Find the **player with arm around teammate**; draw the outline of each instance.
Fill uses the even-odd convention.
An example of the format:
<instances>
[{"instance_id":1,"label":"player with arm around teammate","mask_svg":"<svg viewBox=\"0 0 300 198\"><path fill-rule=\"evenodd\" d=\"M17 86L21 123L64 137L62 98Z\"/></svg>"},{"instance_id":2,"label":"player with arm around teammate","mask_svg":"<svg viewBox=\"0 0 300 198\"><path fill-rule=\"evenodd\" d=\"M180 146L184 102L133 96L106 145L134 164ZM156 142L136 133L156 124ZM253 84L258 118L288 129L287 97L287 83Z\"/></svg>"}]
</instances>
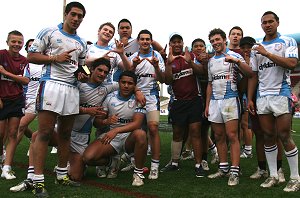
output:
<instances>
[{"instance_id":1,"label":"player with arm around teammate","mask_svg":"<svg viewBox=\"0 0 300 198\"><path fill-rule=\"evenodd\" d=\"M137 77L133 72L125 71L121 73L119 81L119 91L116 91L107 96L102 106L108 113L107 118L103 120L98 120L100 124L110 125L110 131L104 134L88 146L83 155L85 163L89 165L109 165L112 156L123 151L130 153L134 152L135 160L135 166L132 185L135 186L140 186L144 184L143 180L144 176L142 174L144 165L146 158L147 145L146 132L140 129L146 110L138 105L133 94L137 81Z\"/></svg>"}]
</instances>

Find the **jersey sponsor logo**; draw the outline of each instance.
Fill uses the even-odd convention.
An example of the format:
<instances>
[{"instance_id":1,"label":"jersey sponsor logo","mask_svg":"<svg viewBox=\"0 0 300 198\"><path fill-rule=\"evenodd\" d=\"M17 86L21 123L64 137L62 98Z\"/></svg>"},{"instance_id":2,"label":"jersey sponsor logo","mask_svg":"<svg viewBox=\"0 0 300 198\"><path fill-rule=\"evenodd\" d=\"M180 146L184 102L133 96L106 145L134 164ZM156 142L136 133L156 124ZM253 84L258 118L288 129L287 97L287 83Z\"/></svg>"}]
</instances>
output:
<instances>
[{"instance_id":1,"label":"jersey sponsor logo","mask_svg":"<svg viewBox=\"0 0 300 198\"><path fill-rule=\"evenodd\" d=\"M13 82L13 80L6 76L2 74L0 74L1 80L9 81Z\"/></svg>"},{"instance_id":2,"label":"jersey sponsor logo","mask_svg":"<svg viewBox=\"0 0 300 198\"><path fill-rule=\"evenodd\" d=\"M72 64L73 65L77 65L77 61L71 59L66 61L67 62L68 62Z\"/></svg>"},{"instance_id":3,"label":"jersey sponsor logo","mask_svg":"<svg viewBox=\"0 0 300 198\"><path fill-rule=\"evenodd\" d=\"M119 118L118 121L120 123L129 123L133 121L134 120L130 119Z\"/></svg>"},{"instance_id":4,"label":"jersey sponsor logo","mask_svg":"<svg viewBox=\"0 0 300 198\"><path fill-rule=\"evenodd\" d=\"M230 75L214 75L213 78L213 80L220 80L227 79L227 81L230 77Z\"/></svg>"},{"instance_id":5,"label":"jersey sponsor logo","mask_svg":"<svg viewBox=\"0 0 300 198\"><path fill-rule=\"evenodd\" d=\"M277 66L276 63L271 62L267 62L267 63L262 64L259 66L259 70L268 69L266 68L275 67Z\"/></svg>"},{"instance_id":6,"label":"jersey sponsor logo","mask_svg":"<svg viewBox=\"0 0 300 198\"><path fill-rule=\"evenodd\" d=\"M96 107L96 105L90 105L86 103L82 104L80 104L80 107L88 108L91 107Z\"/></svg>"},{"instance_id":7,"label":"jersey sponsor logo","mask_svg":"<svg viewBox=\"0 0 300 198\"><path fill-rule=\"evenodd\" d=\"M275 47L274 47L276 51L278 51L282 49L282 44L280 43L275 44Z\"/></svg>"},{"instance_id":8,"label":"jersey sponsor logo","mask_svg":"<svg viewBox=\"0 0 300 198\"><path fill-rule=\"evenodd\" d=\"M127 53L124 54L128 57L129 57L134 54L131 52Z\"/></svg>"},{"instance_id":9,"label":"jersey sponsor logo","mask_svg":"<svg viewBox=\"0 0 300 198\"><path fill-rule=\"evenodd\" d=\"M39 81L41 79L37 77L31 77L30 80L33 81Z\"/></svg>"},{"instance_id":10,"label":"jersey sponsor logo","mask_svg":"<svg viewBox=\"0 0 300 198\"><path fill-rule=\"evenodd\" d=\"M135 101L129 101L128 103L128 107L131 108L133 108L135 105Z\"/></svg>"},{"instance_id":11,"label":"jersey sponsor logo","mask_svg":"<svg viewBox=\"0 0 300 198\"><path fill-rule=\"evenodd\" d=\"M187 69L183 70L178 73L173 74L173 79L176 80L181 79L181 78L193 75L193 71L192 68Z\"/></svg>"},{"instance_id":12,"label":"jersey sponsor logo","mask_svg":"<svg viewBox=\"0 0 300 198\"><path fill-rule=\"evenodd\" d=\"M142 74L138 75L138 79L140 79L142 77L155 78L155 74L151 74L145 73L147 74Z\"/></svg>"}]
</instances>

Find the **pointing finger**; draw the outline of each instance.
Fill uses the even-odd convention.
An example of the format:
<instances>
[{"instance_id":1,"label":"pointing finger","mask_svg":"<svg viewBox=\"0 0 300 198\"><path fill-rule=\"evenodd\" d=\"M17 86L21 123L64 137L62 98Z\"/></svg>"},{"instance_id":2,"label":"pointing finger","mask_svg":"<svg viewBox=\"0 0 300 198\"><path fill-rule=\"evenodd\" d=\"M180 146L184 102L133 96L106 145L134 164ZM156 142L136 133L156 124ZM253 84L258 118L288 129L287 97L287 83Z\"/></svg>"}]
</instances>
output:
<instances>
[{"instance_id":1,"label":"pointing finger","mask_svg":"<svg viewBox=\"0 0 300 198\"><path fill-rule=\"evenodd\" d=\"M76 48L73 49L66 52L68 53L68 54L76 50Z\"/></svg>"}]
</instances>

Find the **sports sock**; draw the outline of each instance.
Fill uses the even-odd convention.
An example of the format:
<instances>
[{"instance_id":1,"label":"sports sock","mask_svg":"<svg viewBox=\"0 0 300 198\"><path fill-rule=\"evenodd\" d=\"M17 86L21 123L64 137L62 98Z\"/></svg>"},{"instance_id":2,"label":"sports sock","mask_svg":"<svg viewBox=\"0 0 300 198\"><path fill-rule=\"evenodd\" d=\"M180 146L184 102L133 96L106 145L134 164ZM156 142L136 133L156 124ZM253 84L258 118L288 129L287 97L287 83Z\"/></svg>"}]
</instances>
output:
<instances>
[{"instance_id":1,"label":"sports sock","mask_svg":"<svg viewBox=\"0 0 300 198\"><path fill-rule=\"evenodd\" d=\"M27 175L27 179L29 179L33 180L34 174L34 166L29 166L28 168Z\"/></svg>"},{"instance_id":2,"label":"sports sock","mask_svg":"<svg viewBox=\"0 0 300 198\"><path fill-rule=\"evenodd\" d=\"M296 146L295 148L290 151L285 152L288 162L290 169L290 175L291 173L290 178L293 179L299 179L298 161L298 150Z\"/></svg>"},{"instance_id":3,"label":"sports sock","mask_svg":"<svg viewBox=\"0 0 300 198\"><path fill-rule=\"evenodd\" d=\"M272 146L268 146L264 145L264 148L267 161L269 168L270 173L270 177L274 177L278 178L277 167L277 161L278 149L276 144Z\"/></svg>"}]
</instances>

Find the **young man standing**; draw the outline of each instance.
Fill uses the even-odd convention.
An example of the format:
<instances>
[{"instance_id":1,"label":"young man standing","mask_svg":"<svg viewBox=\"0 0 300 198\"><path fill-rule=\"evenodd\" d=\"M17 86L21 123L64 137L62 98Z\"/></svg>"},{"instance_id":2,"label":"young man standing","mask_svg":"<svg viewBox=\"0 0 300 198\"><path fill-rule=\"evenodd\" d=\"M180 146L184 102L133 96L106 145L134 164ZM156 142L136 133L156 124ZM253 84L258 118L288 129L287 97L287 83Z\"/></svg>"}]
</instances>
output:
<instances>
[{"instance_id":1,"label":"young man standing","mask_svg":"<svg viewBox=\"0 0 300 198\"><path fill-rule=\"evenodd\" d=\"M33 180L35 189L33 192L38 197L49 197L44 185L44 176L43 171L47 153L48 143L54 128L56 121L58 124L58 164L56 182L63 185L70 185L77 186L77 184L69 179L67 172L67 164L70 147L70 136L74 121L75 115L79 113L79 91L76 85L77 79L82 80L86 80L87 76L80 71L76 77L77 71L80 66L84 65L87 47L86 42L76 34L77 29L80 25L86 13L84 6L78 2L70 2L65 9L64 15L65 19L63 24L60 24L56 27L43 29L38 35L31 47L28 54L28 58L30 62L38 64L44 64L43 71L37 97L36 107L38 112L38 131L34 146L34 175Z\"/></svg>"},{"instance_id":2,"label":"young man standing","mask_svg":"<svg viewBox=\"0 0 300 198\"><path fill-rule=\"evenodd\" d=\"M162 84L165 80L164 72L165 68L163 59L159 53L151 48L152 41L153 41L151 32L147 30L141 30L138 35L137 40L139 44L139 51L134 53L130 58L132 62L132 69L138 77L137 86L142 92L146 98L146 108L145 106L147 112L146 116L147 124L151 141L152 158L149 179L158 179L158 173L160 154L160 138L158 130L160 111L159 92L159 88L158 81Z\"/></svg>"},{"instance_id":3,"label":"young man standing","mask_svg":"<svg viewBox=\"0 0 300 198\"><path fill-rule=\"evenodd\" d=\"M3 139L5 136L6 131L6 127L8 127L8 143L6 149L6 157L3 165L1 177L7 179L14 179L16 178L12 171L11 167L13 160L14 155L17 145L17 134L20 121L21 117L24 115L25 101L23 94L23 85L27 85L29 82L29 75L23 77L24 69L28 67L28 62L26 58L19 53L22 48L24 44L24 40L23 36L20 32L15 30L9 33L6 41L9 48L8 50L0 50L0 104L0 126L0 164L2 163L3 143Z\"/></svg>"},{"instance_id":4,"label":"young man standing","mask_svg":"<svg viewBox=\"0 0 300 198\"><path fill-rule=\"evenodd\" d=\"M224 31L220 29L212 29L209 34L209 39L215 51L215 55L208 61L208 81L205 114L211 122L212 131L214 131L220 160L219 169L217 173L209 175L208 178L218 178L224 176L228 173L231 173L228 181L228 185L231 186L237 185L239 182L240 146L238 138L238 120L240 116L240 109L237 86L237 76L239 71L243 72L246 75L252 75L252 70L246 63L242 56L239 54L229 50L226 46L226 35ZM229 170L229 164L227 160L227 147L226 138L227 136L231 144L230 152L232 165Z\"/></svg>"},{"instance_id":5,"label":"young man standing","mask_svg":"<svg viewBox=\"0 0 300 198\"><path fill-rule=\"evenodd\" d=\"M290 180L284 189L287 193L300 190L300 180L298 166L298 150L291 136L291 121L292 117L291 112L291 89L288 83L290 70L294 69L298 61L298 50L296 41L292 38L281 35L277 30L279 23L279 18L273 11L266 11L261 18L261 26L265 34L262 43L257 45L253 49L257 52L250 59L250 63L255 74L248 82L248 109L250 113L255 114L255 109L253 101L254 92L258 83L258 92L256 102L257 107L256 112L258 115L264 135L264 146L267 162L269 167L270 175L265 182L261 184L261 187L268 188L278 184L277 160L278 148L276 142L277 134L282 142L290 169Z\"/></svg>"}]
</instances>

